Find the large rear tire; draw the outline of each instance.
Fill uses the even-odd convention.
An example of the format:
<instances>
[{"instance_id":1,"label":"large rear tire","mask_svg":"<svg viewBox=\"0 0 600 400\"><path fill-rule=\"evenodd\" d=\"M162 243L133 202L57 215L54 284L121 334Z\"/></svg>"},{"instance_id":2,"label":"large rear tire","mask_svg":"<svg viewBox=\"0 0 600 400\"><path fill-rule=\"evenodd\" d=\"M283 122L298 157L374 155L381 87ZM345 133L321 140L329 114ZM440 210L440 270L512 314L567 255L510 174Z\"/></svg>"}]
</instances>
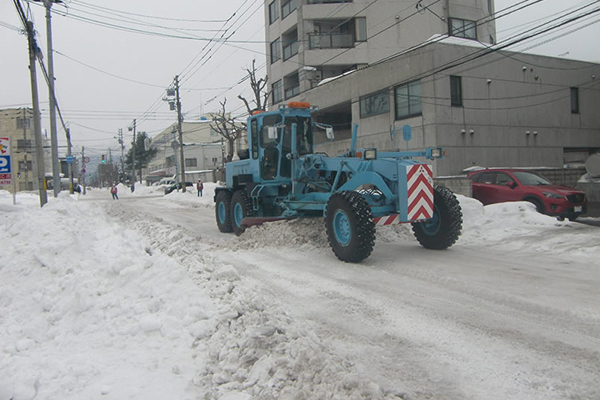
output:
<instances>
[{"instance_id":1,"label":"large rear tire","mask_svg":"<svg viewBox=\"0 0 600 400\"><path fill-rule=\"evenodd\" d=\"M421 222L416 222L412 224L414 234L419 243L425 248L439 250L447 249L457 241L461 233L462 227L462 213L460 205L454 194L448 188L441 186L434 187L434 205L433 216L431 219Z\"/></svg>"},{"instance_id":2,"label":"large rear tire","mask_svg":"<svg viewBox=\"0 0 600 400\"><path fill-rule=\"evenodd\" d=\"M216 220L218 228L221 232L225 233L229 233L233 231L231 219L231 200L232 196L230 192L226 190L222 190L217 193L216 200L215 208Z\"/></svg>"},{"instance_id":3,"label":"large rear tire","mask_svg":"<svg viewBox=\"0 0 600 400\"><path fill-rule=\"evenodd\" d=\"M244 218L253 216L253 212L251 200L247 193L245 189L237 190L233 195L231 203L231 220L233 231L238 237L245 231L246 227L242 223Z\"/></svg>"},{"instance_id":4,"label":"large rear tire","mask_svg":"<svg viewBox=\"0 0 600 400\"><path fill-rule=\"evenodd\" d=\"M348 262L360 262L367 258L371 253L373 249L375 237L375 226L370 208L362 195L357 192L351 191L342 191L331 196L327 204L325 221L329 244L335 254L341 261Z\"/></svg>"}]
</instances>

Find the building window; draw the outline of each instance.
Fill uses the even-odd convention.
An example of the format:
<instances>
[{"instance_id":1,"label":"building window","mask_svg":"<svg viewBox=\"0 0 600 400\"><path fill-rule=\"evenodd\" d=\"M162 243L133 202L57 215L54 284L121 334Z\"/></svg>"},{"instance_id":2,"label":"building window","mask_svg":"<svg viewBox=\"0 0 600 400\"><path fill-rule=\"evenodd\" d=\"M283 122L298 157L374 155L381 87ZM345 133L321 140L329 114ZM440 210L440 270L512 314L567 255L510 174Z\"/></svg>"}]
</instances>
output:
<instances>
[{"instance_id":1,"label":"building window","mask_svg":"<svg viewBox=\"0 0 600 400\"><path fill-rule=\"evenodd\" d=\"M390 109L390 101L389 90L386 89L360 98L360 117L363 118L386 113L389 113Z\"/></svg>"},{"instance_id":2,"label":"building window","mask_svg":"<svg viewBox=\"0 0 600 400\"><path fill-rule=\"evenodd\" d=\"M31 171L33 170L32 165L32 161L19 161L19 171Z\"/></svg>"},{"instance_id":3,"label":"building window","mask_svg":"<svg viewBox=\"0 0 600 400\"><path fill-rule=\"evenodd\" d=\"M451 106L461 107L463 106L462 91L462 80L460 76L450 76L451 101Z\"/></svg>"},{"instance_id":4,"label":"building window","mask_svg":"<svg viewBox=\"0 0 600 400\"><path fill-rule=\"evenodd\" d=\"M284 61L299 53L298 52L299 48L299 44L298 41L292 41L294 42L290 42L283 47L283 57Z\"/></svg>"},{"instance_id":5,"label":"building window","mask_svg":"<svg viewBox=\"0 0 600 400\"><path fill-rule=\"evenodd\" d=\"M572 87L570 88L571 98L571 113L575 114L579 114L580 113L579 104L579 91L577 87Z\"/></svg>"},{"instance_id":6,"label":"building window","mask_svg":"<svg viewBox=\"0 0 600 400\"><path fill-rule=\"evenodd\" d=\"M17 142L17 150L24 151L31 151L34 147L33 142L32 140L18 139Z\"/></svg>"},{"instance_id":7,"label":"building window","mask_svg":"<svg viewBox=\"0 0 600 400\"><path fill-rule=\"evenodd\" d=\"M272 100L273 104L280 103L283 99L283 93L282 89L283 87L282 80L278 80L272 84Z\"/></svg>"},{"instance_id":8,"label":"building window","mask_svg":"<svg viewBox=\"0 0 600 400\"><path fill-rule=\"evenodd\" d=\"M271 24L279 18L279 9L277 5L277 0L276 0L269 4L269 18L270 24Z\"/></svg>"},{"instance_id":9,"label":"building window","mask_svg":"<svg viewBox=\"0 0 600 400\"><path fill-rule=\"evenodd\" d=\"M454 18L450 18L450 35L463 38L472 39L477 40L476 27L476 23L473 21L466 20Z\"/></svg>"},{"instance_id":10,"label":"building window","mask_svg":"<svg viewBox=\"0 0 600 400\"><path fill-rule=\"evenodd\" d=\"M315 22L313 33L309 33L309 49L315 49L338 48L353 48L356 41L364 41L358 38L364 36L365 41L366 39L366 31L359 33L359 28L360 23L357 19L345 22L337 20ZM363 26L361 29L365 30L367 26Z\"/></svg>"},{"instance_id":11,"label":"building window","mask_svg":"<svg viewBox=\"0 0 600 400\"><path fill-rule=\"evenodd\" d=\"M281 13L281 18L283 19L293 12L297 7L297 0L284 0L281 7L282 12Z\"/></svg>"},{"instance_id":12,"label":"building window","mask_svg":"<svg viewBox=\"0 0 600 400\"><path fill-rule=\"evenodd\" d=\"M367 31L366 18L364 17L359 17L355 19L356 27L356 41L358 42L362 42L367 41Z\"/></svg>"},{"instance_id":13,"label":"building window","mask_svg":"<svg viewBox=\"0 0 600 400\"><path fill-rule=\"evenodd\" d=\"M17 125L17 129L30 128L30 118L26 118L18 117L16 119Z\"/></svg>"},{"instance_id":14,"label":"building window","mask_svg":"<svg viewBox=\"0 0 600 400\"><path fill-rule=\"evenodd\" d=\"M420 80L399 86L395 88L395 116L396 120L414 116L422 115L421 88Z\"/></svg>"},{"instance_id":15,"label":"building window","mask_svg":"<svg viewBox=\"0 0 600 400\"><path fill-rule=\"evenodd\" d=\"M185 166L188 167L197 167L197 159L195 158L186 158L185 161Z\"/></svg>"},{"instance_id":16,"label":"building window","mask_svg":"<svg viewBox=\"0 0 600 400\"><path fill-rule=\"evenodd\" d=\"M288 99L300 94L300 88L299 84L285 89L285 99Z\"/></svg>"},{"instance_id":17,"label":"building window","mask_svg":"<svg viewBox=\"0 0 600 400\"><path fill-rule=\"evenodd\" d=\"M283 51L283 61L287 60L298 53L299 47L297 28L282 35Z\"/></svg>"},{"instance_id":18,"label":"building window","mask_svg":"<svg viewBox=\"0 0 600 400\"><path fill-rule=\"evenodd\" d=\"M270 44L271 58L271 63L273 63L280 59L281 59L281 50L280 43L279 39Z\"/></svg>"}]
</instances>

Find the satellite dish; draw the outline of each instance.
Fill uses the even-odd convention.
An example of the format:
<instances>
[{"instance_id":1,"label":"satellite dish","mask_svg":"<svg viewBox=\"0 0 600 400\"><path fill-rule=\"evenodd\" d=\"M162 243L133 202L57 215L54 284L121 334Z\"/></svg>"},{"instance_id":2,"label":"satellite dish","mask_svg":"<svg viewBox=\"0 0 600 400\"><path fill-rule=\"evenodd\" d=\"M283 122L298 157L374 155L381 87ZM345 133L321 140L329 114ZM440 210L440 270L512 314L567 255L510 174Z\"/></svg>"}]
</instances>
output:
<instances>
[{"instance_id":1,"label":"satellite dish","mask_svg":"<svg viewBox=\"0 0 600 400\"><path fill-rule=\"evenodd\" d=\"M588 172L591 177L600 177L600 153L596 153L588 157L585 164Z\"/></svg>"}]
</instances>

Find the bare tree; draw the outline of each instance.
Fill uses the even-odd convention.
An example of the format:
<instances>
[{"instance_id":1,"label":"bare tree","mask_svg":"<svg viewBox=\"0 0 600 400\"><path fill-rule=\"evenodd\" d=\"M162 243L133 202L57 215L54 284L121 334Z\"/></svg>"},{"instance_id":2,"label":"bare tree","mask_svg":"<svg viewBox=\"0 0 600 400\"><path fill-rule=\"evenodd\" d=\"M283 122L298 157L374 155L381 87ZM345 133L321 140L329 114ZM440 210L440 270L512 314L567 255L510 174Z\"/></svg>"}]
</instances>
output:
<instances>
[{"instance_id":1,"label":"bare tree","mask_svg":"<svg viewBox=\"0 0 600 400\"><path fill-rule=\"evenodd\" d=\"M227 163L232 160L234 155L235 142L242 137L246 130L246 123L236 121L226 110L227 98L221 103L221 110L212 114L212 121L211 128L220 134L227 142L228 146L226 160ZM266 108L269 92L265 90L268 80L267 76L257 79L255 61L253 59L252 67L246 69L250 83L254 98L249 101L241 95L237 97L244 102L249 116L256 110L265 110Z\"/></svg>"},{"instance_id":2,"label":"bare tree","mask_svg":"<svg viewBox=\"0 0 600 400\"><path fill-rule=\"evenodd\" d=\"M222 108L217 112L212 114L212 124L209 125L227 141L228 145L226 160L227 163L233 159L234 151L235 141L239 139L246 130L246 124L235 121L226 110L227 99L220 103Z\"/></svg>"},{"instance_id":3,"label":"bare tree","mask_svg":"<svg viewBox=\"0 0 600 400\"><path fill-rule=\"evenodd\" d=\"M266 110L267 101L271 91L265 90L268 80L268 76L258 79L256 75L255 58L252 62L252 67L246 69L250 80L250 84L253 92L254 98L251 102L256 106L252 108L249 101L241 95L238 95L238 98L243 101L247 109L249 115L251 115L254 110Z\"/></svg>"}]
</instances>

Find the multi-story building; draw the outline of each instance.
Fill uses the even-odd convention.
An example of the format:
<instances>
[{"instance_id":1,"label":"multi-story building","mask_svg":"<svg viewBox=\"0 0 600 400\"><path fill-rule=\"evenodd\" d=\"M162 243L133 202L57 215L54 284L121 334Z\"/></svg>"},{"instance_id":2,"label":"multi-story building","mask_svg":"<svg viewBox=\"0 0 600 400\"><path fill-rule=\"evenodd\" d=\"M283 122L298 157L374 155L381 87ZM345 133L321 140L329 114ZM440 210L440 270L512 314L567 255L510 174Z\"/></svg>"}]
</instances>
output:
<instances>
[{"instance_id":1,"label":"multi-story building","mask_svg":"<svg viewBox=\"0 0 600 400\"><path fill-rule=\"evenodd\" d=\"M35 161L35 141L33 129L33 110L29 108L22 108L18 109L8 109L0 110L0 137L10 137L12 145L11 153L12 165L12 177L16 182L16 187L18 191L37 189L36 169L34 169Z\"/></svg>"},{"instance_id":2,"label":"multi-story building","mask_svg":"<svg viewBox=\"0 0 600 400\"><path fill-rule=\"evenodd\" d=\"M212 171L221 166L223 162L223 148L220 135L210 127L210 120L202 120L193 122L183 122L182 127L185 163L186 180L193 181L200 178L206 181L212 180ZM180 169L179 165L180 161L179 140L176 123L174 123L152 139L152 145L159 150L157 154L146 169L144 175L150 176L149 182L156 181L162 177L173 176L179 173Z\"/></svg>"},{"instance_id":3,"label":"multi-story building","mask_svg":"<svg viewBox=\"0 0 600 400\"><path fill-rule=\"evenodd\" d=\"M419 45L434 35L445 34L473 39L493 44L495 40L495 26L492 0L420 0L375 1L371 0L265 0L265 18L267 45L267 72L271 85L270 105L282 102L316 86L321 80L340 75L374 63Z\"/></svg>"},{"instance_id":4,"label":"multi-story building","mask_svg":"<svg viewBox=\"0 0 600 400\"><path fill-rule=\"evenodd\" d=\"M337 140L318 148L333 155L349 150L351 124L359 124L358 147L407 148L402 136L403 127L407 125L413 130L408 148L443 147L446 152L444 159L434 162L436 175L457 175L471 166L496 167L562 167L566 164L583 164L588 156L600 150L600 114L596 110L600 100L600 64L509 52L491 52L484 46L461 39L447 38L389 60L332 80L301 94L295 98L320 106L315 115L319 121L334 125ZM390 135L392 130L397 132L395 144Z\"/></svg>"},{"instance_id":5,"label":"multi-story building","mask_svg":"<svg viewBox=\"0 0 600 400\"><path fill-rule=\"evenodd\" d=\"M447 155L433 164L437 176L457 175L470 166L497 167L562 167L566 164L582 163L591 154L600 150L600 114L594 110L600 102L600 64L498 50L492 47L496 41L492 0L395 1L349 0L266 0L265 5L269 79L272 83L271 107L288 100L307 101L320 108L315 117L321 122L335 126L336 140L318 148L333 156L349 149L353 124L359 124L358 147L418 149L442 146ZM402 139L402 128L407 125L412 128L412 139L407 145ZM391 133L399 132L394 143Z\"/></svg>"}]
</instances>

